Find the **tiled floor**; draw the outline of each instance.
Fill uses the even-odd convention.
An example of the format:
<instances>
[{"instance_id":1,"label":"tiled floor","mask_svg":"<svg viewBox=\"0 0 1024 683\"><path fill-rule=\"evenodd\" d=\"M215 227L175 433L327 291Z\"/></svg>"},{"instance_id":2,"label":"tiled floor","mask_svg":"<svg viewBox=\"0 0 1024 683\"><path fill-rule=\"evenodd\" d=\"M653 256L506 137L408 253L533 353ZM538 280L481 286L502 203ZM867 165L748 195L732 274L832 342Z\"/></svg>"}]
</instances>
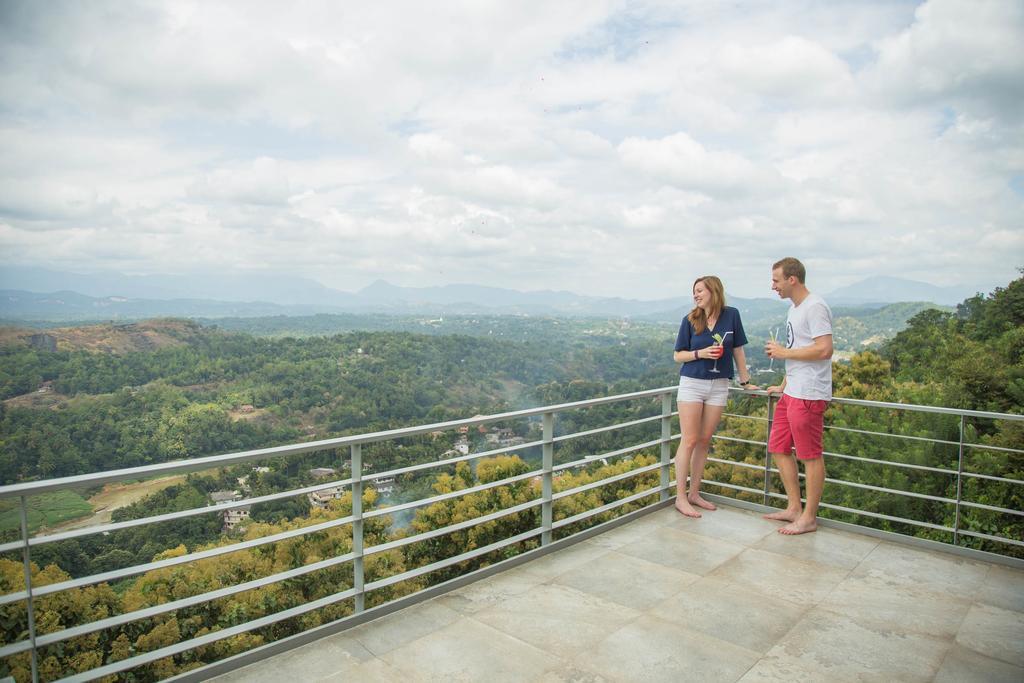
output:
<instances>
[{"instance_id":1,"label":"tiled floor","mask_svg":"<svg viewBox=\"0 0 1024 683\"><path fill-rule=\"evenodd\" d=\"M516 681L932 681L1024 681L1024 571L921 550L827 528L806 536L784 537L775 532L779 525L746 511L726 507L693 521L667 507L636 521L440 597L220 677L218 683L242 681Z\"/></svg>"}]
</instances>

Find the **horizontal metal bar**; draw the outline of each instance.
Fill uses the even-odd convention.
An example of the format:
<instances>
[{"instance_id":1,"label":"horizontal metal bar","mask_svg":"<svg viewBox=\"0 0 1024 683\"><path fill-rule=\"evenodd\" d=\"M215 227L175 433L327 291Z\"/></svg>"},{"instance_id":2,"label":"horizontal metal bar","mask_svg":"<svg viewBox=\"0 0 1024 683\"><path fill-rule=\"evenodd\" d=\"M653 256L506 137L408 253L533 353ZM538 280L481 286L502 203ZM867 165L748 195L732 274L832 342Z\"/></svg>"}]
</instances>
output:
<instances>
[{"instance_id":1,"label":"horizontal metal bar","mask_svg":"<svg viewBox=\"0 0 1024 683\"><path fill-rule=\"evenodd\" d=\"M461 462L469 461L486 457L491 457L542 445L543 441L535 441L482 452L472 453L466 455L404 467L364 476L364 482L372 477L377 479L387 477L400 475L417 471L442 467Z\"/></svg>"},{"instance_id":2,"label":"horizontal metal bar","mask_svg":"<svg viewBox=\"0 0 1024 683\"><path fill-rule=\"evenodd\" d=\"M935 524L868 511L857 510L833 504L828 504L821 502L818 507L831 509L856 515L864 516L917 526L951 533L955 532L953 528ZM782 499L787 498L783 495L774 493L770 496Z\"/></svg>"},{"instance_id":3,"label":"horizontal metal bar","mask_svg":"<svg viewBox=\"0 0 1024 683\"><path fill-rule=\"evenodd\" d=\"M954 475L959 473L955 470L943 468L904 463L893 461L876 459L824 451L824 455L841 459L895 467L900 468Z\"/></svg>"},{"instance_id":4,"label":"horizontal metal bar","mask_svg":"<svg viewBox=\"0 0 1024 683\"><path fill-rule=\"evenodd\" d=\"M31 547L101 533L105 533L138 526L153 524L205 514L217 513L226 510L249 506L271 501L291 498L301 495L331 488L342 488L351 484L353 479L345 479L257 497L157 515L69 531L57 534L34 536L29 541ZM23 544L19 541L0 545L0 552L17 549Z\"/></svg>"},{"instance_id":5,"label":"horizontal metal bar","mask_svg":"<svg viewBox=\"0 0 1024 683\"><path fill-rule=\"evenodd\" d=\"M648 417L604 427L553 437L552 442L556 443L582 437L625 428L651 422L659 421L664 417L660 414L654 416Z\"/></svg>"},{"instance_id":6,"label":"horizontal metal bar","mask_svg":"<svg viewBox=\"0 0 1024 683\"><path fill-rule=\"evenodd\" d=\"M126 624L131 622L237 594L308 574L352 561L355 556L354 552L320 561L258 579L197 595L106 618L37 637L37 646L44 646L97 631ZM30 641L21 641L30 649L31 645ZM0 648L0 657L7 655Z\"/></svg>"},{"instance_id":7,"label":"horizontal metal bar","mask_svg":"<svg viewBox=\"0 0 1024 683\"><path fill-rule=\"evenodd\" d=\"M745 439L737 437L733 437L715 434L711 437L715 440L748 444L750 445L765 446L766 442L762 441Z\"/></svg>"},{"instance_id":8,"label":"horizontal metal bar","mask_svg":"<svg viewBox=\"0 0 1024 683\"><path fill-rule=\"evenodd\" d=\"M760 464L755 464L738 461L727 460L708 456L707 461L712 462L757 470L763 472L764 470L764 465Z\"/></svg>"},{"instance_id":9,"label":"horizontal metal bar","mask_svg":"<svg viewBox=\"0 0 1024 683\"><path fill-rule=\"evenodd\" d=\"M825 483L833 484L895 495L927 500L948 504L956 504L956 500L932 495L894 489L853 482L838 479L826 478Z\"/></svg>"},{"instance_id":10,"label":"horizontal metal bar","mask_svg":"<svg viewBox=\"0 0 1024 683\"><path fill-rule=\"evenodd\" d=\"M484 491L542 475L542 469L529 472L500 480L479 485L427 498L378 509L363 513L363 519L384 516L402 510L420 507L442 501Z\"/></svg>"},{"instance_id":11,"label":"horizontal metal bar","mask_svg":"<svg viewBox=\"0 0 1024 683\"><path fill-rule=\"evenodd\" d=\"M615 482L634 477L640 474L659 470L663 465L659 462L638 468L593 482L570 489L558 492L552 495L552 500L557 500L575 495L582 492L607 485Z\"/></svg>"},{"instance_id":12,"label":"horizontal metal bar","mask_svg":"<svg viewBox=\"0 0 1024 683\"><path fill-rule=\"evenodd\" d=\"M966 535L986 540L1024 547L1024 541L1000 536L996 536L968 530L960 529L959 532L962 535Z\"/></svg>"},{"instance_id":13,"label":"horizontal metal bar","mask_svg":"<svg viewBox=\"0 0 1024 683\"><path fill-rule=\"evenodd\" d=\"M97 574L38 587L33 592L34 596L48 595L70 589L114 580L144 573L151 570L160 569L227 554L314 533L349 524L353 521L353 516L346 517L250 540L144 564ZM0 605L11 602L8 595L0 596Z\"/></svg>"},{"instance_id":14,"label":"horizontal metal bar","mask_svg":"<svg viewBox=\"0 0 1024 683\"><path fill-rule=\"evenodd\" d=\"M647 490L634 494L582 513L552 523L552 529L557 529L589 518L605 512L652 495L658 495L662 489L658 486Z\"/></svg>"},{"instance_id":15,"label":"horizontal metal bar","mask_svg":"<svg viewBox=\"0 0 1024 683\"><path fill-rule=\"evenodd\" d=\"M989 419L1003 419L1013 421L1024 421L1024 415L1018 414L990 412L933 406L887 402L872 401L857 399L834 397L830 400L834 404L849 405L887 410L905 410L911 412L920 412ZM762 393L760 392L747 392L751 393Z\"/></svg>"},{"instance_id":16,"label":"horizontal metal bar","mask_svg":"<svg viewBox=\"0 0 1024 683\"><path fill-rule=\"evenodd\" d=\"M456 532L465 529L474 527L478 525L540 506L544 502L541 497L533 500L492 513L461 522L425 532L412 536L405 537L364 549L364 556L398 548L407 545Z\"/></svg>"},{"instance_id":17,"label":"horizontal metal bar","mask_svg":"<svg viewBox=\"0 0 1024 683\"><path fill-rule=\"evenodd\" d=\"M539 527L471 551L392 576L366 584L365 588L367 592L424 575L464 561L482 555L510 546L541 534L543 530Z\"/></svg>"},{"instance_id":18,"label":"horizontal metal bar","mask_svg":"<svg viewBox=\"0 0 1024 683\"><path fill-rule=\"evenodd\" d=\"M30 495L69 488L83 488L116 481L144 479L154 475L203 470L213 467L222 467L257 460L290 456L329 449L346 448L352 445L373 443L416 436L434 431L443 431L462 427L536 416L549 412L554 413L581 408L659 396L677 389L674 387L641 391L560 404L450 421L381 431L267 448L181 460L96 473L9 485L0 487L0 499Z\"/></svg>"},{"instance_id":19,"label":"horizontal metal bar","mask_svg":"<svg viewBox=\"0 0 1024 683\"><path fill-rule=\"evenodd\" d=\"M618 451L601 455L592 456L585 456L580 459L557 465L552 468L552 473L558 473L575 468L579 466L591 465L597 460L604 458L615 457L629 452L628 448L623 451ZM668 443L679 440L680 435L676 434L665 439L660 439L641 446L631 448L645 448L664 443Z\"/></svg>"},{"instance_id":20,"label":"horizontal metal bar","mask_svg":"<svg viewBox=\"0 0 1024 683\"><path fill-rule=\"evenodd\" d=\"M591 460L596 460L617 457L660 445L664 441L660 438L654 440L597 455L585 456Z\"/></svg>"},{"instance_id":21,"label":"horizontal metal bar","mask_svg":"<svg viewBox=\"0 0 1024 683\"><path fill-rule=\"evenodd\" d=\"M702 484L715 485L726 488L739 491L747 492L759 495L763 495L763 490L732 484L721 482L714 480L704 480Z\"/></svg>"},{"instance_id":22,"label":"horizontal metal bar","mask_svg":"<svg viewBox=\"0 0 1024 683\"><path fill-rule=\"evenodd\" d=\"M60 679L57 683L82 683L140 666L227 638L260 628L331 605L353 596L358 592L354 589L349 589L308 603L274 613L245 623L215 631L156 650Z\"/></svg>"},{"instance_id":23,"label":"horizontal metal bar","mask_svg":"<svg viewBox=\"0 0 1024 683\"><path fill-rule=\"evenodd\" d=\"M988 445L989 444L966 443L963 446L972 448L996 451L999 452L1005 452L1017 454L1024 454L1024 449L1019 449Z\"/></svg>"},{"instance_id":24,"label":"horizontal metal bar","mask_svg":"<svg viewBox=\"0 0 1024 683\"><path fill-rule=\"evenodd\" d=\"M826 478L824 483L827 483L896 495L930 500L947 504L956 504L956 500L952 499L934 496L907 491L893 489L843 480L830 478ZM779 469L772 467L769 471L779 475ZM798 479L805 479L805 474L799 472Z\"/></svg>"},{"instance_id":25,"label":"horizontal metal bar","mask_svg":"<svg viewBox=\"0 0 1024 683\"><path fill-rule=\"evenodd\" d=\"M1022 484L1024 481L1020 480L977 473L964 472L962 476L966 477L1013 484Z\"/></svg>"},{"instance_id":26,"label":"horizontal metal bar","mask_svg":"<svg viewBox=\"0 0 1024 683\"><path fill-rule=\"evenodd\" d=\"M961 501L961 506L990 511L1005 514L1020 516L1024 516L1024 511L1020 510L1016 510L993 506L967 501Z\"/></svg>"},{"instance_id":27,"label":"horizontal metal bar","mask_svg":"<svg viewBox=\"0 0 1024 683\"><path fill-rule=\"evenodd\" d=\"M827 425L823 428L832 431L837 431L855 433L873 436L879 436L912 440L956 446L958 446L960 442L937 439L893 433L880 432L856 429L852 428Z\"/></svg>"},{"instance_id":28,"label":"horizontal metal bar","mask_svg":"<svg viewBox=\"0 0 1024 683\"><path fill-rule=\"evenodd\" d=\"M732 417L742 419L746 419L756 421L768 422L768 418L759 416L731 413L725 412L727 413L723 413L723 417Z\"/></svg>"}]
</instances>

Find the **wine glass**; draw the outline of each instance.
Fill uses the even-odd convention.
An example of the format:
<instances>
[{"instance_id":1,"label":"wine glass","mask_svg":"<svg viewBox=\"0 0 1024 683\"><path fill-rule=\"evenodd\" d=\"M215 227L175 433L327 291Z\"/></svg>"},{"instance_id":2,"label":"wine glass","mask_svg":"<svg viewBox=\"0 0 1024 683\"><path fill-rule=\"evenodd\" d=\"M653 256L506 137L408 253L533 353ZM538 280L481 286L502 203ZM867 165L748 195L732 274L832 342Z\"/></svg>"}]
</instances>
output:
<instances>
[{"instance_id":1,"label":"wine glass","mask_svg":"<svg viewBox=\"0 0 1024 683\"><path fill-rule=\"evenodd\" d=\"M778 327L773 330L769 330L770 338L771 342L777 343L778 339L779 328ZM770 372L773 369L774 357L770 358L769 368Z\"/></svg>"},{"instance_id":2,"label":"wine glass","mask_svg":"<svg viewBox=\"0 0 1024 683\"><path fill-rule=\"evenodd\" d=\"M717 334L713 335L715 339L716 343L716 347L722 348L724 345L724 341L727 336L733 332L729 331L722 335ZM717 361L720 356L716 356L714 365L710 372L716 373L720 373L717 367ZM724 348L722 353L724 355Z\"/></svg>"}]
</instances>

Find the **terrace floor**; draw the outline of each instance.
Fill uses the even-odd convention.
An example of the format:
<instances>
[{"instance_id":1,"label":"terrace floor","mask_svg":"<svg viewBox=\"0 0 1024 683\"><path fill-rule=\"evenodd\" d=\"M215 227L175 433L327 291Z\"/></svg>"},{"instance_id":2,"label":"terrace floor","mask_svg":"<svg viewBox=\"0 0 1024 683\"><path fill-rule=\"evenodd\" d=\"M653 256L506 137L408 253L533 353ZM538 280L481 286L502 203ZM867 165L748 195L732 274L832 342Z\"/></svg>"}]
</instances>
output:
<instances>
[{"instance_id":1,"label":"terrace floor","mask_svg":"<svg viewBox=\"0 0 1024 683\"><path fill-rule=\"evenodd\" d=\"M219 683L262 681L516 681L878 681L1024 681L1024 571L826 528L805 536L785 537L775 533L779 525L743 509L724 507L697 520L683 518L671 506L591 538L438 597L214 679Z\"/></svg>"}]
</instances>

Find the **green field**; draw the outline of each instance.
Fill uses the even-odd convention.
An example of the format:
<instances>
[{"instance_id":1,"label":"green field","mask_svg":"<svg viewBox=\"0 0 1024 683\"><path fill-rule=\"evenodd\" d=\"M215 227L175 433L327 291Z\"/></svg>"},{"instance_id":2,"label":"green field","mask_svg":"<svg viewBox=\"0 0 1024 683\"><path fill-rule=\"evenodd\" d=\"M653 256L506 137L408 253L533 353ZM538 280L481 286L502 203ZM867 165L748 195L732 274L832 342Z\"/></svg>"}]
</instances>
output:
<instances>
[{"instance_id":1,"label":"green field","mask_svg":"<svg viewBox=\"0 0 1024 683\"><path fill-rule=\"evenodd\" d=\"M44 526L50 527L65 521L91 515L93 511L87 500L74 491L62 491L51 493L41 494L27 499L27 520L30 533ZM11 530L20 531L20 501L7 499L0 501L0 532Z\"/></svg>"}]
</instances>

